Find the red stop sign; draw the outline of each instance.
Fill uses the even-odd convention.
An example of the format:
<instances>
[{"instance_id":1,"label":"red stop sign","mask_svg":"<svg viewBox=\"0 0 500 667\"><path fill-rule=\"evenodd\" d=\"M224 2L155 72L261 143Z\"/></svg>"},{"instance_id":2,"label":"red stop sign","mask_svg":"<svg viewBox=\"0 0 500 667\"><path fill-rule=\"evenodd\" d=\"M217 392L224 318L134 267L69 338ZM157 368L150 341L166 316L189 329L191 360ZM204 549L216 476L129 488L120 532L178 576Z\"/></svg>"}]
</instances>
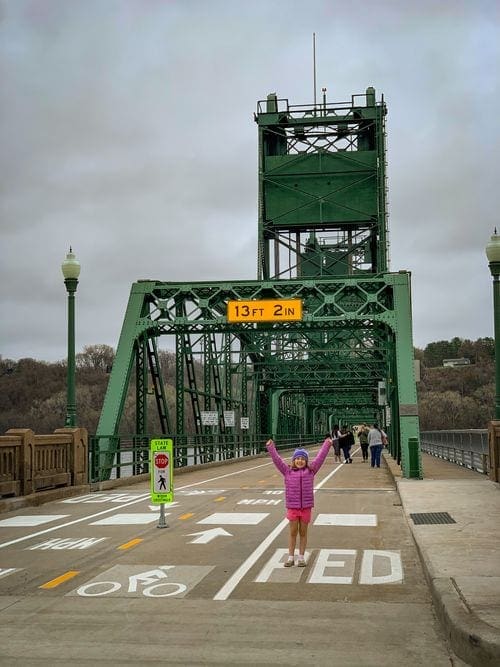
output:
<instances>
[{"instance_id":1,"label":"red stop sign","mask_svg":"<svg viewBox=\"0 0 500 667\"><path fill-rule=\"evenodd\" d=\"M156 454L155 455L155 466L162 469L167 467L169 462L169 460L167 454L163 453L158 453Z\"/></svg>"}]
</instances>

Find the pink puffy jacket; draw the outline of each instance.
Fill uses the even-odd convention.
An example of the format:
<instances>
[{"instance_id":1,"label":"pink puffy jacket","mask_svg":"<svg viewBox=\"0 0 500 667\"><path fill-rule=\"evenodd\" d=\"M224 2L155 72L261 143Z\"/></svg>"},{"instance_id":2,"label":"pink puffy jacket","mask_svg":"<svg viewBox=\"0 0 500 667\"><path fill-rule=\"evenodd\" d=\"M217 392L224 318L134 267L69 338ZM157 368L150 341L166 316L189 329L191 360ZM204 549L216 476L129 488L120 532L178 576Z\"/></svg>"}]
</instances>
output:
<instances>
[{"instance_id":1,"label":"pink puffy jacket","mask_svg":"<svg viewBox=\"0 0 500 667\"><path fill-rule=\"evenodd\" d=\"M275 466L284 475L285 491L285 503L287 508L292 509L310 508L314 506L314 477L326 459L331 443L331 439L327 438L314 459L307 467L300 469L293 468L286 463L277 452L274 442L270 441L266 446Z\"/></svg>"}]
</instances>

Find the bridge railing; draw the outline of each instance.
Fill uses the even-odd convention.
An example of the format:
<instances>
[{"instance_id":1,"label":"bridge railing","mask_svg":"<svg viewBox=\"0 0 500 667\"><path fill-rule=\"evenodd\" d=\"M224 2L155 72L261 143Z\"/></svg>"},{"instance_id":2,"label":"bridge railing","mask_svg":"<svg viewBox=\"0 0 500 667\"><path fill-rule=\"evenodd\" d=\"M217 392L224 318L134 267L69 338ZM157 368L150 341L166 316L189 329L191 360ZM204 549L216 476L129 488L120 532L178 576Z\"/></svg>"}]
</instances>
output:
<instances>
[{"instance_id":1,"label":"bridge railing","mask_svg":"<svg viewBox=\"0 0 500 667\"><path fill-rule=\"evenodd\" d=\"M149 473L149 457L150 439L172 438L174 445L174 469L197 465L203 465L257 455L265 451L265 443L270 436L261 434L246 434L172 435L151 434L137 435L111 435L89 436L89 481L93 483L106 479L115 479L126 478ZM320 442L323 438L318 435L290 434L276 438L277 449L284 449L311 446Z\"/></svg>"},{"instance_id":2,"label":"bridge railing","mask_svg":"<svg viewBox=\"0 0 500 667\"><path fill-rule=\"evenodd\" d=\"M470 429L468 430L430 431L420 431L420 438L421 450L427 453L487 475L489 467L488 429Z\"/></svg>"}]
</instances>

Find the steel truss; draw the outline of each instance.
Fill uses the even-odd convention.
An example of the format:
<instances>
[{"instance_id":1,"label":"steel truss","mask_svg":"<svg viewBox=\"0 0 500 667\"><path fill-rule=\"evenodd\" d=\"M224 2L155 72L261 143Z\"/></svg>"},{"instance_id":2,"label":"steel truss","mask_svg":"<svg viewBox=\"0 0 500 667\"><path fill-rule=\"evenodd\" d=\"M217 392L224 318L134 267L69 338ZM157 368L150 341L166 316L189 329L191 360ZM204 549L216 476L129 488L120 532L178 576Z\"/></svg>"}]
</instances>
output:
<instances>
[{"instance_id":1,"label":"steel truss","mask_svg":"<svg viewBox=\"0 0 500 667\"><path fill-rule=\"evenodd\" d=\"M379 409L374 402L374 388L379 380L387 379L398 388L392 399L405 407L406 414L400 417L401 440L405 441L418 431L412 349L408 335L410 307L408 272L367 277L360 286L353 277L341 280L243 281L232 283L199 283L187 284L141 281L133 285L98 430L103 436L116 433L122 416L124 387L128 386L134 357L141 358L145 340L152 341L161 336L174 336L176 341L178 385L183 389L177 392L175 433L186 433L185 409L188 396L195 418L195 434L204 433L199 400L203 399L203 408L218 411L220 432L225 434L224 411L235 410L238 417L249 417L252 433L296 433L311 423L311 413L321 407L322 417L317 421L325 426L331 414L346 415L347 408L359 407L366 414L371 406L371 419ZM288 298L292 295L303 299L304 318L299 322L275 323L229 323L225 315L228 300ZM204 375L196 375L194 361L195 357ZM387 368L393 368L393 376L387 376ZM137 373L140 385L143 375Z\"/></svg>"}]
</instances>

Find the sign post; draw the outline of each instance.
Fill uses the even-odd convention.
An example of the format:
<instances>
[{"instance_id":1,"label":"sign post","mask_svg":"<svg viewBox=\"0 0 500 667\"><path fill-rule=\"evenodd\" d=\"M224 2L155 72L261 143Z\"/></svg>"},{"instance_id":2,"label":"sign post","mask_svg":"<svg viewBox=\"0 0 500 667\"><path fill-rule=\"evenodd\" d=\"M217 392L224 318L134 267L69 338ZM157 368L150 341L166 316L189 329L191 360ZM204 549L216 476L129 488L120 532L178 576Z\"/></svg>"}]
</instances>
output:
<instances>
[{"instance_id":1,"label":"sign post","mask_svg":"<svg viewBox=\"0 0 500 667\"><path fill-rule=\"evenodd\" d=\"M158 528L164 528L168 527L165 520L165 502L173 502L173 443L172 439L155 439L150 442L151 476L151 502L154 504L160 504L160 516Z\"/></svg>"}]
</instances>

